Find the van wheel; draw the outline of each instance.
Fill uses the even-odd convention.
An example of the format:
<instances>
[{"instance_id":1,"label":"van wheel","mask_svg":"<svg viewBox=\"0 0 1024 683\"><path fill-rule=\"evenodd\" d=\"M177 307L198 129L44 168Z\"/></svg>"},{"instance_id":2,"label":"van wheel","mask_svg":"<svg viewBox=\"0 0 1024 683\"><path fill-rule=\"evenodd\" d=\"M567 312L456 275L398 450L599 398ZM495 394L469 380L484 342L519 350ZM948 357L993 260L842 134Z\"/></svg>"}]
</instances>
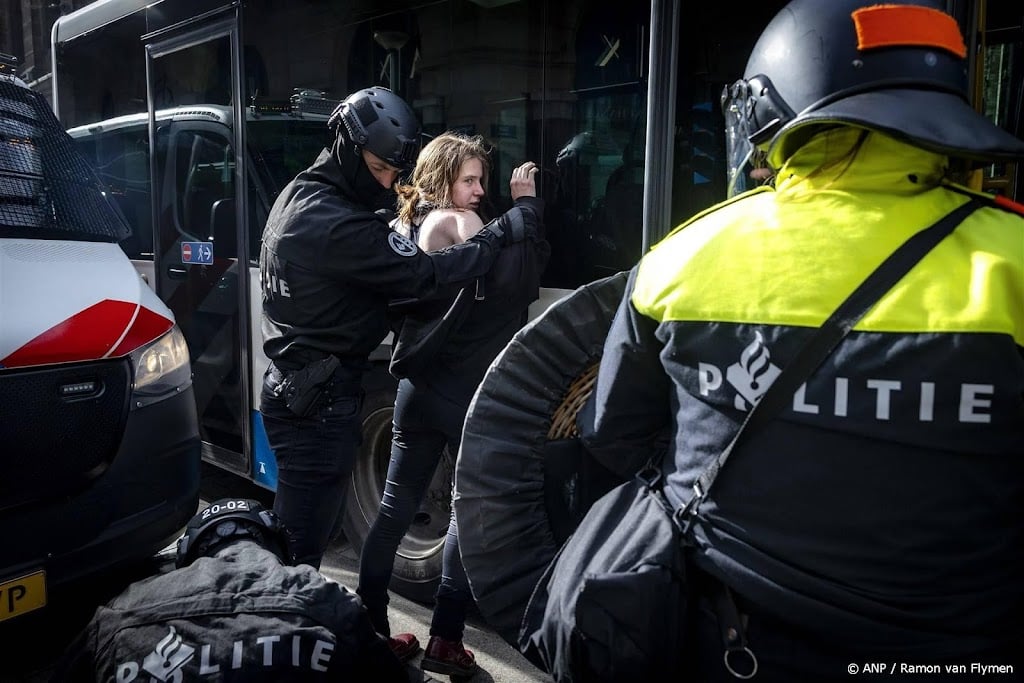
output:
<instances>
[{"instance_id":1,"label":"van wheel","mask_svg":"<svg viewBox=\"0 0 1024 683\"><path fill-rule=\"evenodd\" d=\"M397 552L390 588L403 597L422 603L431 603L441 577L443 548L451 511L451 484L454 471L454 459L446 449L423 502ZM352 486L347 497L342 526L347 539L358 555L361 550L372 523L378 513L390 457L395 390L371 391L366 394L362 411L363 441L352 475Z\"/></svg>"}]
</instances>

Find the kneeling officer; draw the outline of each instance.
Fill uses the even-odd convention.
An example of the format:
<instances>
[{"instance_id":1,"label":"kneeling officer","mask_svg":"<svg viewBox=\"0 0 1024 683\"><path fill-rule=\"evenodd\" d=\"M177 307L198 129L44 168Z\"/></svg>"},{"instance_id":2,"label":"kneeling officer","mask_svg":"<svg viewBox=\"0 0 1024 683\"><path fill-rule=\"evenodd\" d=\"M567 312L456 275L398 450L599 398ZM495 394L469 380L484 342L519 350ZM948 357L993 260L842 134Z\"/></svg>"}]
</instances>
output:
<instances>
[{"instance_id":1,"label":"kneeling officer","mask_svg":"<svg viewBox=\"0 0 1024 683\"><path fill-rule=\"evenodd\" d=\"M193 517L179 541L175 570L134 583L105 606L101 606L58 665L54 681L240 681L251 682L308 681L409 681L408 669L392 654L384 638L375 633L359 597L308 565L292 566L284 528L275 514L255 500L221 498Z\"/></svg>"}]
</instances>

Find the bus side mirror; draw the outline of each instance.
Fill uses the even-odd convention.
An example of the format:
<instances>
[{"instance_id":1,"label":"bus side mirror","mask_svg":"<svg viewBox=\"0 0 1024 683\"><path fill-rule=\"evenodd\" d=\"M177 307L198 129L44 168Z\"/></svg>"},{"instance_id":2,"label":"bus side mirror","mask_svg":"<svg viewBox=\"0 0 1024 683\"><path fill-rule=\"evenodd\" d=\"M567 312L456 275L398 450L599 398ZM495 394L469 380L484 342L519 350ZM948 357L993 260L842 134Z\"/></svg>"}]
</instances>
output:
<instances>
[{"instance_id":1,"label":"bus side mirror","mask_svg":"<svg viewBox=\"0 0 1024 683\"><path fill-rule=\"evenodd\" d=\"M214 254L221 258L235 258L237 249L236 238L236 223L235 200L230 198L216 200L211 206L210 221L210 232L214 245Z\"/></svg>"}]
</instances>

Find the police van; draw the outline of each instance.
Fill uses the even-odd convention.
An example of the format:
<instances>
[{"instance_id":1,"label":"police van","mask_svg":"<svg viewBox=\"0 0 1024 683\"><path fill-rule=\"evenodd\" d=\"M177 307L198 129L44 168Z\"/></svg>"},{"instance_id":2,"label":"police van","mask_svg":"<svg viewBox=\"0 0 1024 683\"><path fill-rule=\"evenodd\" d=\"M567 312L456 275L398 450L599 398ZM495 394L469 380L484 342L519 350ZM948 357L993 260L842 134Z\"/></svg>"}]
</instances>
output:
<instances>
[{"instance_id":1,"label":"police van","mask_svg":"<svg viewBox=\"0 0 1024 683\"><path fill-rule=\"evenodd\" d=\"M195 511L199 498L200 442L187 345L171 311L142 280L118 244L130 231L125 219L104 193L95 173L56 118L48 102L8 72L14 60L0 61L0 454L0 622L46 607L55 589L121 564L149 557L177 533Z\"/></svg>"}]
</instances>

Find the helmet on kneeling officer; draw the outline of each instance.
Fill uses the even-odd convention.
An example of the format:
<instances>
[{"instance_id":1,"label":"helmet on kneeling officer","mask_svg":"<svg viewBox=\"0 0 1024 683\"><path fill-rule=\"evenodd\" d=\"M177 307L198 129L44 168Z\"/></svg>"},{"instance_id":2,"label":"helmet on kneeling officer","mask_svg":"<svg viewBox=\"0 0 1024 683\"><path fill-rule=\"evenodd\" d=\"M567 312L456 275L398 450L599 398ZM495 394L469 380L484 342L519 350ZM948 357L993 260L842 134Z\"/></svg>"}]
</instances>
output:
<instances>
[{"instance_id":1,"label":"helmet on kneeling officer","mask_svg":"<svg viewBox=\"0 0 1024 683\"><path fill-rule=\"evenodd\" d=\"M172 681L189 680L210 676L222 681L306 681L349 680L410 681L410 669L393 656L385 640L375 632L359 597L308 564L294 565L285 528L273 511L252 499L226 498L211 503L192 518L178 542L175 569L134 583L98 611L58 664L59 680L125 680L121 674Z\"/></svg>"}]
</instances>

